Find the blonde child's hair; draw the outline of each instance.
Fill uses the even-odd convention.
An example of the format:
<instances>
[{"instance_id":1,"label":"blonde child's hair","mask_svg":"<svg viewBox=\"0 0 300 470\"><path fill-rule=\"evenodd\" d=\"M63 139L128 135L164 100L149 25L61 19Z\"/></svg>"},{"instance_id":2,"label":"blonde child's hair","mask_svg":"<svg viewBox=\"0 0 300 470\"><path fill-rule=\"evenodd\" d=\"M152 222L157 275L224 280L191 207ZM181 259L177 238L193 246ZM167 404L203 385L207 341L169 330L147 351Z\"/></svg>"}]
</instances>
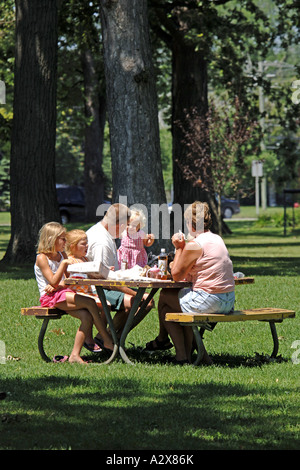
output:
<instances>
[{"instance_id":1,"label":"blonde child's hair","mask_svg":"<svg viewBox=\"0 0 300 470\"><path fill-rule=\"evenodd\" d=\"M146 219L145 215L142 210L132 207L131 210L131 214L130 221L137 220L139 221L140 229L142 229L146 224Z\"/></svg>"},{"instance_id":2,"label":"blonde child's hair","mask_svg":"<svg viewBox=\"0 0 300 470\"><path fill-rule=\"evenodd\" d=\"M82 230L78 229L75 229L68 232L67 231L66 238L67 241L66 246L66 252L68 256L72 254L72 249L78 242L84 238L87 238L86 232Z\"/></svg>"},{"instance_id":3,"label":"blonde child's hair","mask_svg":"<svg viewBox=\"0 0 300 470\"><path fill-rule=\"evenodd\" d=\"M39 237L37 247L37 254L44 253L55 253L55 243L58 237L67 232L65 228L61 223L56 222L51 222L44 224L41 228L39 232Z\"/></svg>"}]
</instances>

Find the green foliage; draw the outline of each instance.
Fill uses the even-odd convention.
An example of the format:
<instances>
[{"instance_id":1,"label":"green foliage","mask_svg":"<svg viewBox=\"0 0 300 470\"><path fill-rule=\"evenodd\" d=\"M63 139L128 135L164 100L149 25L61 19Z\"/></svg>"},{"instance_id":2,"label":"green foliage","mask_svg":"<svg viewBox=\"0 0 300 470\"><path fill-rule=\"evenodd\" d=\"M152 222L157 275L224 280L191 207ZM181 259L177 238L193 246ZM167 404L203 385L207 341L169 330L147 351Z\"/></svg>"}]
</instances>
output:
<instances>
[{"instance_id":1,"label":"green foliage","mask_svg":"<svg viewBox=\"0 0 300 470\"><path fill-rule=\"evenodd\" d=\"M260 215L258 219L255 223L255 227L284 227L284 216L283 211L279 212L274 212L271 214L264 214ZM286 221L287 227L300 228L300 211L298 207L294 209L289 209L286 214Z\"/></svg>"},{"instance_id":2,"label":"green foliage","mask_svg":"<svg viewBox=\"0 0 300 470\"><path fill-rule=\"evenodd\" d=\"M3 210L9 210L10 204L10 200L9 179L9 175L10 163L8 159L4 157L0 158L0 211Z\"/></svg>"},{"instance_id":3,"label":"green foliage","mask_svg":"<svg viewBox=\"0 0 300 470\"><path fill-rule=\"evenodd\" d=\"M10 204L9 183L9 176L10 142L12 122L13 89L14 65L14 0L7 0L4 7L4 0L0 5L0 23L1 27L0 32L0 79L4 82L6 91L5 96L6 104L0 103L0 210L7 210Z\"/></svg>"},{"instance_id":4,"label":"green foliage","mask_svg":"<svg viewBox=\"0 0 300 470\"><path fill-rule=\"evenodd\" d=\"M298 70L296 57L299 56L299 26L295 5L292 0L241 1L209 2L211 1L191 2L180 5L170 0L164 3L165 17L163 16L160 1L150 2L153 11L157 10L157 18L150 17L154 32L160 31L159 37L164 39L169 47L180 39L191 46L206 59L208 68L208 82L209 96L220 106L229 107L231 102L238 96L244 117L248 116L250 121L259 121L260 125L245 146L240 146L237 165L229 170L230 182L226 181L225 193L236 196L236 190L231 183L239 171L242 175L242 183L239 189L243 195L252 192L251 159L264 159L264 165L269 182L274 182L278 187L278 193L289 184L299 186L298 170L299 166L299 108L291 102L291 86ZM264 105L259 106L259 95L263 95ZM163 95L166 98L171 89L170 84ZM242 163L250 156L248 168ZM261 152L262 143L268 152ZM191 164L191 175L195 169ZM262 63L263 71L259 70Z\"/></svg>"},{"instance_id":5,"label":"green foliage","mask_svg":"<svg viewBox=\"0 0 300 470\"><path fill-rule=\"evenodd\" d=\"M186 30L185 39L207 58L209 70L209 86L210 94L226 104L236 95L244 102L244 112L258 119L258 85L263 86L266 103L265 115L267 126L264 142L273 149L269 154L275 160L268 159L268 172L272 180L283 186L294 177L292 184L298 184L299 154L297 143L299 136L298 107L291 103L291 83L298 78L299 36L298 10L292 0L239 1L232 0L224 2L184 2L185 10L182 19L192 26ZM83 101L83 81L81 59L82 48L89 46L99 60L96 65L102 92L104 87L99 14L99 2L67 0L59 3L58 84L57 167L58 182L77 182L82 180L83 132L85 124ZM7 92L7 104L0 109L0 150L4 156L0 164L0 190L2 205L7 199L8 160L10 155L10 134L12 119L14 48L14 0L1 1L0 64L0 79L5 81ZM165 121L170 125L171 117L171 99L172 61L170 49L166 47L163 40L167 34L167 29L154 13L155 7L166 12L166 22L172 19L177 2L157 0L149 3L149 11L152 28L153 53L156 73L159 109L163 111ZM167 144L168 138L161 137L161 152L163 161L165 186L168 194L172 185L172 166L169 159L171 145ZM242 149L241 154L251 154L255 158L263 158L258 149L261 136L257 133L247 148ZM109 177L108 189L112 189L108 149L104 157L104 171ZM263 77L259 76L257 66L258 60L267 60L268 67ZM252 179L246 176L243 183L247 191L247 183ZM62 126L65 112L70 117ZM108 131L105 146L109 147ZM277 75L271 79L265 75ZM275 169L271 171L272 164Z\"/></svg>"},{"instance_id":6,"label":"green foliage","mask_svg":"<svg viewBox=\"0 0 300 470\"><path fill-rule=\"evenodd\" d=\"M74 121L82 120L78 115L78 110L71 108L66 110L62 110L59 115L57 122L56 156L56 183L63 183L72 185L75 184L79 185L83 183L84 161L84 155L82 149L82 136L79 129L77 134L73 128L74 124Z\"/></svg>"},{"instance_id":7,"label":"green foliage","mask_svg":"<svg viewBox=\"0 0 300 470\"><path fill-rule=\"evenodd\" d=\"M172 136L170 131L167 128L163 127L160 130L160 140L161 154L162 166L164 182L167 198L167 200L171 201L171 194L173 182L172 171Z\"/></svg>"},{"instance_id":8,"label":"green foliage","mask_svg":"<svg viewBox=\"0 0 300 470\"><path fill-rule=\"evenodd\" d=\"M9 157L10 153L10 140L12 120L12 113L7 111L6 107L0 107L0 142L2 142L2 146L0 148L0 210L7 210L10 205L10 161Z\"/></svg>"}]
</instances>

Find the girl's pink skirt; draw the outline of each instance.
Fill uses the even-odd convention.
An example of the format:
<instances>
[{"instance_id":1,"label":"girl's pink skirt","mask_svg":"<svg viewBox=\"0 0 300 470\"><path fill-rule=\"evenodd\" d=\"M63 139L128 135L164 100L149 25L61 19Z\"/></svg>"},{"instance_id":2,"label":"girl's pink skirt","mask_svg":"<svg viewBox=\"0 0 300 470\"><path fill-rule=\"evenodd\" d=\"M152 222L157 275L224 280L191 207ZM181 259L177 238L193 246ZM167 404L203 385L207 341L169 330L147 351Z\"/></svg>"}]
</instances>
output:
<instances>
[{"instance_id":1,"label":"girl's pink skirt","mask_svg":"<svg viewBox=\"0 0 300 470\"><path fill-rule=\"evenodd\" d=\"M67 288L63 288L48 294L47 293L40 297L40 302L42 307L53 307L57 304L66 300L66 293L69 292L74 293L71 289Z\"/></svg>"}]
</instances>

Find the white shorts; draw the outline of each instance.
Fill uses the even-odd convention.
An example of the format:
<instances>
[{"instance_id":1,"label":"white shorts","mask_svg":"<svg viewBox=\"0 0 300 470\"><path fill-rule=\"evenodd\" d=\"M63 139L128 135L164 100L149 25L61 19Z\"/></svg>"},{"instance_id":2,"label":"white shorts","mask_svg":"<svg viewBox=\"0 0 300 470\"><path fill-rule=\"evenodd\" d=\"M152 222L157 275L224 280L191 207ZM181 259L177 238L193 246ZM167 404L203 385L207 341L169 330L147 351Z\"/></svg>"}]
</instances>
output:
<instances>
[{"instance_id":1,"label":"white shorts","mask_svg":"<svg viewBox=\"0 0 300 470\"><path fill-rule=\"evenodd\" d=\"M182 312L186 313L190 312L205 313L229 313L234 309L235 295L234 291L226 293L216 294L207 293L201 289L193 290L190 288L183 288L178 292L179 301Z\"/></svg>"}]
</instances>

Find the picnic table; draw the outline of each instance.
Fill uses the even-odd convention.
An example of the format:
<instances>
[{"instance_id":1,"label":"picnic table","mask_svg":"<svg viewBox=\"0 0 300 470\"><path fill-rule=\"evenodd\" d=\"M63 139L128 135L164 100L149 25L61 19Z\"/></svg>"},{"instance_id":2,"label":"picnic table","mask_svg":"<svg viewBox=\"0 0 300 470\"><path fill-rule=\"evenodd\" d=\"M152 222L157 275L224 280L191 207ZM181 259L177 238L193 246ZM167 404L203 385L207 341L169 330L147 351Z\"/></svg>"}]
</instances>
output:
<instances>
[{"instance_id":1,"label":"picnic table","mask_svg":"<svg viewBox=\"0 0 300 470\"><path fill-rule=\"evenodd\" d=\"M180 289L184 287L190 287L192 283L185 281L181 281L177 282L170 280L153 279L149 278L134 280L115 280L93 279L83 279L69 278L65 280L65 284L70 286L74 285L89 286L95 286L98 295L103 307L111 332L114 345L114 349L110 357L105 363L110 363L117 357L118 353L126 363L132 364L125 351L125 342L128 334L146 315L146 307L160 288L173 288ZM104 293L104 289L117 289L120 287L128 287L133 289L137 289L137 293L135 297L129 314L122 332L120 339L118 339L109 307ZM246 277L235 279L235 284L250 284L254 282L254 278ZM146 289L151 289L147 299L140 304Z\"/></svg>"},{"instance_id":2,"label":"picnic table","mask_svg":"<svg viewBox=\"0 0 300 470\"><path fill-rule=\"evenodd\" d=\"M110 328L114 345L114 350L106 363L110 363L117 357L118 353L126 363L132 364L125 351L125 344L126 338L131 329L135 327L146 315L146 307L160 288L175 288L179 289L185 287L190 286L190 283L183 281L177 282L170 280L166 280L146 278L142 280L115 280L93 279L79 279L69 278L65 280L65 284L70 286L74 285L89 286L95 286ZM133 289L137 289L137 293L135 297L120 338L118 339L111 314L111 312L106 300L104 289L117 289L121 287L128 287ZM146 289L151 289L147 299L141 303L141 301Z\"/></svg>"},{"instance_id":3,"label":"picnic table","mask_svg":"<svg viewBox=\"0 0 300 470\"><path fill-rule=\"evenodd\" d=\"M102 364L108 364L114 360L119 353L125 362L132 364L125 351L125 344L126 338L131 329L135 327L147 314L146 307L158 290L162 288L176 288L191 287L190 283L184 281L176 282L169 280L163 280L147 278L140 280L115 280L93 279L75 279L69 278L64 281L69 285L95 285L98 295L101 301L111 332L114 344L113 352L107 361ZM119 341L113 323L109 307L108 307L103 289L108 288L112 289L125 286L137 289L137 294L135 298L130 312ZM48 325L50 320L58 320L67 313L55 307L47 307L36 306L21 308L21 315L33 317L43 321L38 338L38 348L43 361L50 362L51 358L47 355L44 349L44 339ZM248 277L235 279L235 284L253 284L254 278ZM136 313L146 289L151 289L147 300L143 302L137 314Z\"/></svg>"}]
</instances>

